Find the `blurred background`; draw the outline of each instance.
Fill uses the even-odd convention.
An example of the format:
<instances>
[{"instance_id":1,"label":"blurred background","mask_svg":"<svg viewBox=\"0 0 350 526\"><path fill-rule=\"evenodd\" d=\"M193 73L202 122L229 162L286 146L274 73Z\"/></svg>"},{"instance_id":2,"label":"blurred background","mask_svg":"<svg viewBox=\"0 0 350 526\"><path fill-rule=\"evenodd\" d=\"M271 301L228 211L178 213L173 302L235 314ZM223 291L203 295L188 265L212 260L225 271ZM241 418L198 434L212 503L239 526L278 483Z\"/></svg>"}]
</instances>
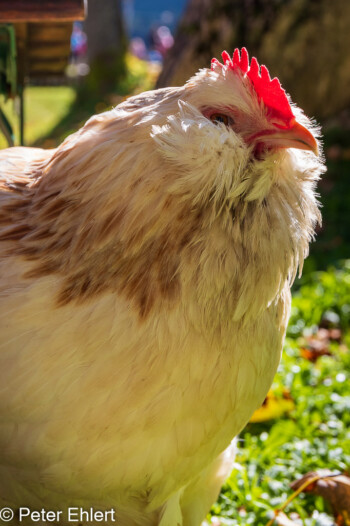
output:
<instances>
[{"instance_id":1,"label":"blurred background","mask_svg":"<svg viewBox=\"0 0 350 526\"><path fill-rule=\"evenodd\" d=\"M135 93L159 87L182 84L201 67L209 67L211 58L219 56L224 49L232 53L235 47L246 46L250 54L267 65L272 76L277 76L296 104L322 125L327 171L319 185L323 221L305 264L303 278L294 285L293 308L283 360L272 390L263 407L242 435L237 468L229 480L212 512L221 517L220 524L265 524L291 492L289 483L310 471L324 468L347 475L350 470L350 362L348 350L350 339L350 213L350 2L342 0L105 0L62 0L55 2L40 0L0 0L0 149L12 144L52 148L58 146L66 136L75 131L94 113L103 112ZM289 507L289 525L350 525L350 490L342 496L336 493L322 494L314 488L313 492L302 493Z\"/></svg>"}]
</instances>

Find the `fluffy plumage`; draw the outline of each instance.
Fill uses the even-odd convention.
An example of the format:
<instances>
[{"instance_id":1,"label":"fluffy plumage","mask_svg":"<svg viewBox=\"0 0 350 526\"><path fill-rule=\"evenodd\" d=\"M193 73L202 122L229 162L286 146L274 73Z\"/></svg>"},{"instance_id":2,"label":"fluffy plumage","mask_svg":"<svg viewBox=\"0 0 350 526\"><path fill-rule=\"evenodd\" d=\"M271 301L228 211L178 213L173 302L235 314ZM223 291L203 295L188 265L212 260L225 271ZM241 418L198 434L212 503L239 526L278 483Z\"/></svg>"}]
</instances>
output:
<instances>
[{"instance_id":1,"label":"fluffy plumage","mask_svg":"<svg viewBox=\"0 0 350 526\"><path fill-rule=\"evenodd\" d=\"M133 97L110 111L91 118L81 130L66 139L57 150L14 148L1 152L0 270L0 335L0 504L17 508L21 506L61 510L71 505L116 510L119 526L199 526L233 465L234 439L266 395L278 365L290 309L290 286L307 253L319 214L314 192L315 183L323 170L322 161L311 152L316 146L314 126L296 107L292 107L297 125L293 130L281 130L244 71L223 65L199 71L185 86L149 92Z\"/></svg>"}]
</instances>

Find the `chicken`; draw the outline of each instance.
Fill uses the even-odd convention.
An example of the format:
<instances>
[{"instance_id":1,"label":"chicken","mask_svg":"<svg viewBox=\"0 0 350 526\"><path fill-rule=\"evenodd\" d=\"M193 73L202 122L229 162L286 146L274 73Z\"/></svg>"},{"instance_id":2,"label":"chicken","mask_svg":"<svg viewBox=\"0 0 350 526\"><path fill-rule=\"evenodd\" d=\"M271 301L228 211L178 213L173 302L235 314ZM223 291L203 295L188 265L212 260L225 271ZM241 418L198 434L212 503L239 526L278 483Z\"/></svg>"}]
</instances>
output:
<instances>
[{"instance_id":1,"label":"chicken","mask_svg":"<svg viewBox=\"0 0 350 526\"><path fill-rule=\"evenodd\" d=\"M232 58L224 51L222 64L214 58L211 69L202 69L182 87L173 87L136 95L108 112L93 117L54 151L16 147L0 152L1 181L0 246L1 251L0 316L0 505L17 510L25 505L31 510L63 510L61 524L68 520L69 507L114 511L117 526L200 526L233 465L236 436L263 401L278 367L290 309L290 286L308 251L308 246L320 217L314 190L316 181L324 170L322 157L318 156L317 129L288 98L277 79L271 80L267 69L253 58L250 65L246 49L236 50Z\"/></svg>"}]
</instances>

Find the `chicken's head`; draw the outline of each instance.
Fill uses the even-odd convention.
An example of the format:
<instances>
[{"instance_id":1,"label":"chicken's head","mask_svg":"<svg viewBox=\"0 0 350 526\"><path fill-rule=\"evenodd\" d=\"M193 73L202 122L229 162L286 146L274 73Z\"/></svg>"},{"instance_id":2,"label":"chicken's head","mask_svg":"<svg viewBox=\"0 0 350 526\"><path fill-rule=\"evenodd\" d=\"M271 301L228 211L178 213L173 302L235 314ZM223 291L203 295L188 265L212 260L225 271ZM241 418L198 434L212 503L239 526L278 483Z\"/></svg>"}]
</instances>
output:
<instances>
[{"instance_id":1,"label":"chicken's head","mask_svg":"<svg viewBox=\"0 0 350 526\"><path fill-rule=\"evenodd\" d=\"M235 49L232 60L225 50L222 55L225 66L216 59L212 59L212 71L220 70L223 77L233 72L237 84L237 76L239 76L238 88L243 102L246 98L246 108L238 102L238 108L229 103L226 108L221 106L218 113L213 109L208 109L208 117L214 122L219 121L231 126L239 132L247 143L253 145L256 149L267 148L295 148L313 151L317 156L318 148L314 135L297 121L286 94L277 78L271 79L266 66L262 65L259 73L259 64L254 56L249 67L248 51L243 47L240 57L239 49Z\"/></svg>"},{"instance_id":2,"label":"chicken's head","mask_svg":"<svg viewBox=\"0 0 350 526\"><path fill-rule=\"evenodd\" d=\"M240 51L235 49L232 59L226 51L222 52L223 64L216 59L212 60L211 69L203 69L188 81L180 95L178 102L180 109L179 113L169 117L166 126L154 126L153 133L167 158L178 164L201 168L206 172L210 168L212 176L217 178L210 192L223 200L239 198L250 201L256 199L265 200L274 182L280 182L286 173L298 171L298 166L302 165L303 172L307 164L313 174L321 169L321 163L319 158L318 130L296 105L293 105L277 78L271 79L267 68L259 65L254 56L249 66L248 51L244 48ZM211 176L202 178L203 191L213 181ZM224 190L224 194L220 191L220 187Z\"/></svg>"}]
</instances>

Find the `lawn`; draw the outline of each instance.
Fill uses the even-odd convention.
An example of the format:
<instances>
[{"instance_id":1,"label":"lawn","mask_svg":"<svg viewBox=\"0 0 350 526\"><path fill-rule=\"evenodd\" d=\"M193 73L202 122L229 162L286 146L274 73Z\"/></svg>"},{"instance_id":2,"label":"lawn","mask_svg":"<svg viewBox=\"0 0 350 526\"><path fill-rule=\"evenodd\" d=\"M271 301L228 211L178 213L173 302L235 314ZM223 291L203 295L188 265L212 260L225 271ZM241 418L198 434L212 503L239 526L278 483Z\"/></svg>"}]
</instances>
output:
<instances>
[{"instance_id":1,"label":"lawn","mask_svg":"<svg viewBox=\"0 0 350 526\"><path fill-rule=\"evenodd\" d=\"M46 148L56 147L63 141L65 137L79 129L91 115L105 111L120 102L129 94L151 89L158 72L157 66L148 67L146 63L127 53L126 57L127 75L123 83L118 86L117 92L102 99L94 97L93 93L86 95L76 81L69 86L29 86L24 89L24 103L25 121L24 134L26 146L36 146ZM16 104L11 100L6 101L0 95L0 105L14 129L18 141L18 118ZM0 149L7 147L6 141L0 133Z\"/></svg>"},{"instance_id":2,"label":"lawn","mask_svg":"<svg viewBox=\"0 0 350 526\"><path fill-rule=\"evenodd\" d=\"M65 116L69 114L76 98L76 91L73 87L67 86L44 87L38 86L30 86L25 89L24 103L25 113L25 141L26 145L33 145L39 142L46 147L50 147L54 144L50 136L57 125ZM5 105L1 104L8 118L14 127L17 138L18 136L18 118L15 112L13 101L9 100ZM0 148L5 148L6 144L4 138L0 134Z\"/></svg>"},{"instance_id":3,"label":"lawn","mask_svg":"<svg viewBox=\"0 0 350 526\"><path fill-rule=\"evenodd\" d=\"M285 414L274 419L267 400L266 412L267 422L250 423L240 436L237 466L228 480L211 513L224 517L221 524L236 525L266 525L269 519L273 517L273 510L280 507L291 493L290 483L308 472L326 468L341 473L350 471L350 356L348 350L350 342L350 263L348 260L340 268L311 274L293 298L293 307L283 357L272 388L277 406L282 411L286 408ZM334 522L325 501L321 497L302 493L286 509L286 513L298 523L307 526L332 526ZM315 359L319 351L320 357Z\"/></svg>"}]
</instances>

